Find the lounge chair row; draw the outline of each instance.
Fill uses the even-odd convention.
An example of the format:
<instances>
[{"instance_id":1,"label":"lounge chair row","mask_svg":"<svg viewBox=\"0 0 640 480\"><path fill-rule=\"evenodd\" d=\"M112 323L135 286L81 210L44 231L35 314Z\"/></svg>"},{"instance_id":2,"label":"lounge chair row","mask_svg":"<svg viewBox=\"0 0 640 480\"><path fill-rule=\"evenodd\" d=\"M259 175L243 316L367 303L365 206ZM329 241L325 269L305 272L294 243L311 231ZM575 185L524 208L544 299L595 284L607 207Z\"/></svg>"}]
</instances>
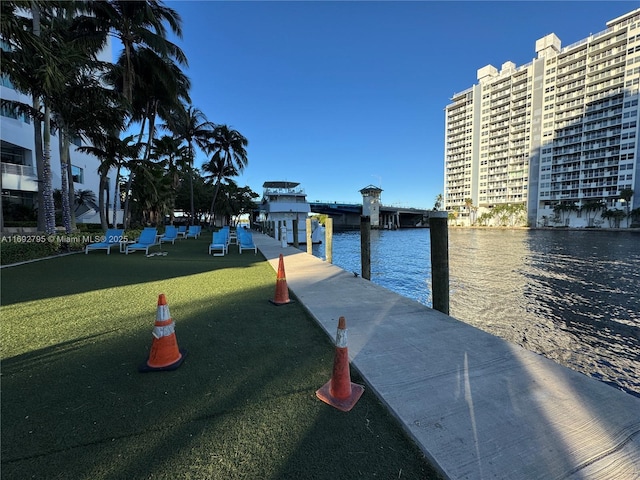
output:
<instances>
[{"instance_id":1,"label":"lounge chair row","mask_svg":"<svg viewBox=\"0 0 640 480\"><path fill-rule=\"evenodd\" d=\"M217 256L223 256L228 253L228 249L232 239L236 240L239 248L239 252L241 255L243 250L253 250L255 255L257 252L257 247L253 241L252 234L246 230L238 227L235 232L231 232L229 227L227 226L218 231L213 233L212 237L212 241L208 249L208 253Z\"/></svg>"},{"instance_id":2,"label":"lounge chair row","mask_svg":"<svg viewBox=\"0 0 640 480\"><path fill-rule=\"evenodd\" d=\"M112 246L120 246L121 252L128 254L131 251L144 250L147 255L149 248L167 242L174 244L176 239L183 238L199 238L201 231L201 226L190 226L188 230L185 226L176 227L176 226L165 226L165 233L159 237L156 228L148 227L143 230L139 238L134 242L126 242L123 229L108 229L105 235L104 241L88 244L85 248L85 254L88 254L90 250L105 250L109 255Z\"/></svg>"}]
</instances>

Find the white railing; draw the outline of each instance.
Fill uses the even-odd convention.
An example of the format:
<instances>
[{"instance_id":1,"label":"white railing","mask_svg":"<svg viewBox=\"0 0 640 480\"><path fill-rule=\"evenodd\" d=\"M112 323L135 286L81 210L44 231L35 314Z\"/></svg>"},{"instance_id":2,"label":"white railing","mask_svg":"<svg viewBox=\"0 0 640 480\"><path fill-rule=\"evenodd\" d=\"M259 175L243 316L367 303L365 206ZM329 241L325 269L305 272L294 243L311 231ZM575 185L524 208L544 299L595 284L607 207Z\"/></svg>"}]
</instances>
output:
<instances>
[{"instance_id":1,"label":"white railing","mask_svg":"<svg viewBox=\"0 0 640 480\"><path fill-rule=\"evenodd\" d=\"M21 165L8 163L1 163L1 174L10 174L29 177L37 177L37 175L34 167L30 166Z\"/></svg>"},{"instance_id":2,"label":"white railing","mask_svg":"<svg viewBox=\"0 0 640 480\"><path fill-rule=\"evenodd\" d=\"M299 189L291 188L268 188L264 190L264 195L285 195L289 194L298 195L305 195L304 189L300 188Z\"/></svg>"}]
</instances>

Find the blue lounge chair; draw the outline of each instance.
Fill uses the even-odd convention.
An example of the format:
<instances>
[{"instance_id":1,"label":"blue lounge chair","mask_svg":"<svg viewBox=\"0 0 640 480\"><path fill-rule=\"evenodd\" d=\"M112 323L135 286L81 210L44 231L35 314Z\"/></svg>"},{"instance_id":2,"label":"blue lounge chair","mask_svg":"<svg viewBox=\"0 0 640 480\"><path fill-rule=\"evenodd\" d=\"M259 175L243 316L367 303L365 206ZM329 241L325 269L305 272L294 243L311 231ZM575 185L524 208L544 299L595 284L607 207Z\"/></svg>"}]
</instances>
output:
<instances>
[{"instance_id":1,"label":"blue lounge chair","mask_svg":"<svg viewBox=\"0 0 640 480\"><path fill-rule=\"evenodd\" d=\"M157 233L157 229L153 228L145 228L142 232L140 236L135 243L126 246L126 255L131 251L141 250L145 250L145 254L149 255L148 254L149 248L160 244L156 242Z\"/></svg>"},{"instance_id":2,"label":"blue lounge chair","mask_svg":"<svg viewBox=\"0 0 640 480\"><path fill-rule=\"evenodd\" d=\"M94 243L86 245L85 254L88 254L88 250L94 250L105 249L109 256L111 247L115 245L119 245L122 240L123 242L123 229L108 229L105 235L105 240L101 242Z\"/></svg>"},{"instance_id":3,"label":"blue lounge chair","mask_svg":"<svg viewBox=\"0 0 640 480\"><path fill-rule=\"evenodd\" d=\"M201 230L201 226L190 225L186 235L185 238L198 238L200 234Z\"/></svg>"},{"instance_id":4,"label":"blue lounge chair","mask_svg":"<svg viewBox=\"0 0 640 480\"><path fill-rule=\"evenodd\" d=\"M228 226L222 228L219 232L224 241L227 246L227 250L228 250L228 246L230 243L230 231Z\"/></svg>"},{"instance_id":5,"label":"blue lounge chair","mask_svg":"<svg viewBox=\"0 0 640 480\"><path fill-rule=\"evenodd\" d=\"M186 227L187 226L182 225L178 227L178 230L177 235L178 233L178 238L185 238L187 232Z\"/></svg>"},{"instance_id":6,"label":"blue lounge chair","mask_svg":"<svg viewBox=\"0 0 640 480\"><path fill-rule=\"evenodd\" d=\"M224 234L221 232L214 232L212 236L212 242L209 246L209 254L219 251L221 253L213 253L214 256L224 256L228 252Z\"/></svg>"},{"instance_id":7,"label":"blue lounge chair","mask_svg":"<svg viewBox=\"0 0 640 480\"><path fill-rule=\"evenodd\" d=\"M178 236L178 231L177 227L173 226L166 226L164 235L160 238L160 243L167 242L171 242L173 245Z\"/></svg>"},{"instance_id":8,"label":"blue lounge chair","mask_svg":"<svg viewBox=\"0 0 640 480\"><path fill-rule=\"evenodd\" d=\"M254 250L254 254L257 254L257 247L253 241L251 233L246 233L239 236L239 240L238 238L239 252L241 255L243 250Z\"/></svg>"}]
</instances>

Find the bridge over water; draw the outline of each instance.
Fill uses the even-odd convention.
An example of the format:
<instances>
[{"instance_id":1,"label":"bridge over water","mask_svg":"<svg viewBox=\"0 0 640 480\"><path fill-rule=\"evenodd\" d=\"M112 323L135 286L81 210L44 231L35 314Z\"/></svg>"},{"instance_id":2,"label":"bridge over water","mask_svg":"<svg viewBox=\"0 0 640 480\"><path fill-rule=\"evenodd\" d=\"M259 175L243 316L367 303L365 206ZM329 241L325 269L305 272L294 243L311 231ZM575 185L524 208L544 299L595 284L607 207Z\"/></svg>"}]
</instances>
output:
<instances>
[{"instance_id":1,"label":"bridge over water","mask_svg":"<svg viewBox=\"0 0 640 480\"><path fill-rule=\"evenodd\" d=\"M379 226L374 226L372 221L372 228L396 229L397 228L417 228L429 226L429 215L432 210L424 210L415 208L411 208L379 205ZM333 224L334 230L338 230L359 229L363 208L362 204L353 203L349 203L310 201L310 206L313 213L325 214L330 216L333 220Z\"/></svg>"}]
</instances>

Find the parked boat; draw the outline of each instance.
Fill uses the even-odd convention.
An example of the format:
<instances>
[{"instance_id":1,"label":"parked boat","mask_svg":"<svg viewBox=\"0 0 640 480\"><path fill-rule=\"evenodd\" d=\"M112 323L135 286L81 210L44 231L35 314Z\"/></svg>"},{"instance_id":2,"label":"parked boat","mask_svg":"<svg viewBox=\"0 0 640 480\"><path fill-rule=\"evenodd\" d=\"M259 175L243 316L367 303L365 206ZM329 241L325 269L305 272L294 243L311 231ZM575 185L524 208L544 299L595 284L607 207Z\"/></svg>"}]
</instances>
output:
<instances>
[{"instance_id":1,"label":"parked boat","mask_svg":"<svg viewBox=\"0 0 640 480\"><path fill-rule=\"evenodd\" d=\"M298 244L306 244L307 240L306 233L306 221L311 211L310 205L306 199L306 194L298 182L280 181L268 181L263 183L263 196L260 208L260 220L263 225L271 221L276 228L283 225L287 228L287 243L292 244L294 239L293 222L297 218L298 232ZM313 218L311 224L312 236L312 243L321 243L323 237L319 222Z\"/></svg>"}]
</instances>

